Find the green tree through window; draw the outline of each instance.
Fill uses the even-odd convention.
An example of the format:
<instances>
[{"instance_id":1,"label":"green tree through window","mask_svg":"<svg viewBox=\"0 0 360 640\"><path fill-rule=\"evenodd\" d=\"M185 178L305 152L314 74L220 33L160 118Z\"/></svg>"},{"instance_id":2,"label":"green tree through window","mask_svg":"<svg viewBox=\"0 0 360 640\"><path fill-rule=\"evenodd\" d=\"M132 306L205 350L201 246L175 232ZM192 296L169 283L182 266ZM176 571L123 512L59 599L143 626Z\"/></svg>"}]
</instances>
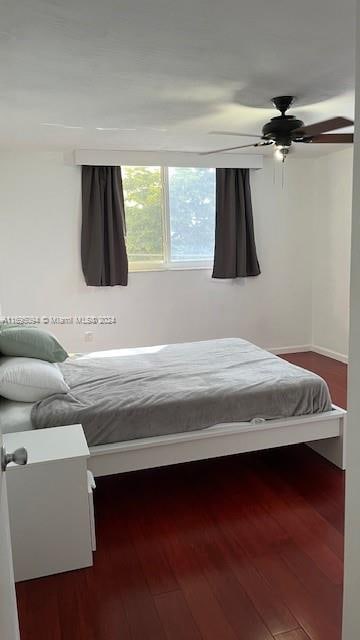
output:
<instances>
[{"instance_id":1,"label":"green tree through window","mask_svg":"<svg viewBox=\"0 0 360 640\"><path fill-rule=\"evenodd\" d=\"M161 173L160 167L128 166L122 168L123 186L124 192L127 238L127 247L129 262L160 262L164 260L162 202L163 202Z\"/></svg>"},{"instance_id":2,"label":"green tree through window","mask_svg":"<svg viewBox=\"0 0 360 640\"><path fill-rule=\"evenodd\" d=\"M130 265L134 268L149 268L153 265L166 266L165 262L176 264L183 263L198 263L211 260L213 256L215 224L215 170L206 168L168 168L137 166L127 166L122 168L127 234L127 248Z\"/></svg>"}]
</instances>

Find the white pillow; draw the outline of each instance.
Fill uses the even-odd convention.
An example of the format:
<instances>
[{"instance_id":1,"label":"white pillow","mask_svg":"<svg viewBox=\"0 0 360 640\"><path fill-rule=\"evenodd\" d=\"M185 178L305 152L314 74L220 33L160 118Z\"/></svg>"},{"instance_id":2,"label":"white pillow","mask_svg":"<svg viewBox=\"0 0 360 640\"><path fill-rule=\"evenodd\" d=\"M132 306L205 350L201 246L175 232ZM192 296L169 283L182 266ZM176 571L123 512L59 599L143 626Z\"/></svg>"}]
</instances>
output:
<instances>
[{"instance_id":1,"label":"white pillow","mask_svg":"<svg viewBox=\"0 0 360 640\"><path fill-rule=\"evenodd\" d=\"M69 387L65 382L60 369L54 364L33 358L19 357L4 357L0 359L0 395L11 400L25 402L35 402L57 393L65 393L69 391Z\"/></svg>"}]
</instances>

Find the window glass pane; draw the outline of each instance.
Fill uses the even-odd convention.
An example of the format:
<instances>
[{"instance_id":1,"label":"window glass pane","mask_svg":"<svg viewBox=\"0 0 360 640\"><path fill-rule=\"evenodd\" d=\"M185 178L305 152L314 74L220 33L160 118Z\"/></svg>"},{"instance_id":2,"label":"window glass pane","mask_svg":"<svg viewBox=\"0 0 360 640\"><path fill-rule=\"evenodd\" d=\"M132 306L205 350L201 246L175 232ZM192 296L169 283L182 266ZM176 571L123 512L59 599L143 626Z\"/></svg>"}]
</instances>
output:
<instances>
[{"instance_id":1,"label":"window glass pane","mask_svg":"<svg viewBox=\"0 0 360 640\"><path fill-rule=\"evenodd\" d=\"M169 168L169 193L171 246L170 253L172 261L185 261L208 260L213 258L215 226L215 169L203 168Z\"/></svg>"},{"instance_id":2,"label":"window glass pane","mask_svg":"<svg viewBox=\"0 0 360 640\"><path fill-rule=\"evenodd\" d=\"M160 167L131 166L124 166L122 170L127 236L126 240L129 263L150 262L162 262L164 258L162 210L163 199L161 173Z\"/></svg>"}]
</instances>

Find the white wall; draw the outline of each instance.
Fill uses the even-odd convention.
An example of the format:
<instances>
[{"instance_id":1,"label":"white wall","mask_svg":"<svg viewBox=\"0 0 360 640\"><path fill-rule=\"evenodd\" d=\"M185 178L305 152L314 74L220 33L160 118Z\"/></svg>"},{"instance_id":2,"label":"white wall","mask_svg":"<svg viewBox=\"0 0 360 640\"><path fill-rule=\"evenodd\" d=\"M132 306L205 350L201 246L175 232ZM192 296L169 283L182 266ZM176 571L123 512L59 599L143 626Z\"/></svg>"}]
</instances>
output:
<instances>
[{"instance_id":1,"label":"white wall","mask_svg":"<svg viewBox=\"0 0 360 640\"><path fill-rule=\"evenodd\" d=\"M252 179L255 226L259 258L262 269L261 277L235 281L213 281L209 271L198 270L131 274L128 288L89 288L85 286L80 266L80 167L65 166L61 153L27 152L0 153L0 302L3 315L61 315L108 314L117 316L117 324L110 327L96 327L92 344L84 343L84 333L89 327L77 326L51 327L69 350L86 350L231 336L242 336L266 347L282 347L309 344L311 340L311 262L309 258L309 234L311 193L308 188L311 171L308 161L290 158L287 165L283 190L278 165L275 185L273 184L273 160L265 160L264 169L253 172Z\"/></svg>"},{"instance_id":2,"label":"white wall","mask_svg":"<svg viewBox=\"0 0 360 640\"><path fill-rule=\"evenodd\" d=\"M313 244L313 291L312 295L313 315L313 329L312 344L331 353L339 354L346 357L348 353L349 313L350 265L352 186L352 174L353 152L351 148L313 160L313 176L315 184L312 220Z\"/></svg>"}]
</instances>

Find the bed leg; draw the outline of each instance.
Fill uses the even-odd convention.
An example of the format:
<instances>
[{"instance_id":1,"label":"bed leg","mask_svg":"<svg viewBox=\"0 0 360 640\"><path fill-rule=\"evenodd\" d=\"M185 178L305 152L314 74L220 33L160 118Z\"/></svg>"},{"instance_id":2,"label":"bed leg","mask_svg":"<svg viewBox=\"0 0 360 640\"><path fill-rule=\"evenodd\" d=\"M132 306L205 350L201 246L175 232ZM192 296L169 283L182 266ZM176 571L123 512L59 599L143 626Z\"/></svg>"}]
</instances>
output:
<instances>
[{"instance_id":1,"label":"bed leg","mask_svg":"<svg viewBox=\"0 0 360 640\"><path fill-rule=\"evenodd\" d=\"M311 448L331 462L342 470L346 470L346 448L345 444L346 432L346 416L341 419L341 434L337 437L331 438L305 443Z\"/></svg>"}]
</instances>

